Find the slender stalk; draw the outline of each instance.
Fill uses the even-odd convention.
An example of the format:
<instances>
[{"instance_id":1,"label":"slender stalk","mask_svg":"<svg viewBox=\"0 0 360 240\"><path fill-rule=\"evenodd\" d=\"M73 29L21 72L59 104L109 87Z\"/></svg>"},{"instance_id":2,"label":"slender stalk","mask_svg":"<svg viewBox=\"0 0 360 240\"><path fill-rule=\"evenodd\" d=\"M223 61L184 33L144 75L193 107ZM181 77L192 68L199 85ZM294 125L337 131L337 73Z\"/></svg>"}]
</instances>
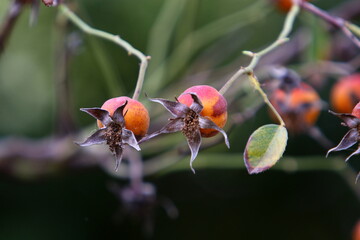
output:
<instances>
[{"instance_id":1,"label":"slender stalk","mask_svg":"<svg viewBox=\"0 0 360 240\"><path fill-rule=\"evenodd\" d=\"M253 84L254 88L259 92L262 97L264 101L269 107L271 110L275 115L279 122L281 126L285 126L285 124L283 120L277 111L269 100L266 94L262 89L259 83L259 82L256 77L253 73L249 73L248 75L250 80Z\"/></svg>"},{"instance_id":2,"label":"slender stalk","mask_svg":"<svg viewBox=\"0 0 360 240\"><path fill-rule=\"evenodd\" d=\"M23 4L15 0L11 3L11 4L9 9L7 15L3 21L2 26L0 26L0 54L2 53L5 47L6 42L10 35L21 12L23 8Z\"/></svg>"},{"instance_id":3,"label":"slender stalk","mask_svg":"<svg viewBox=\"0 0 360 240\"><path fill-rule=\"evenodd\" d=\"M325 11L321 9L320 9L312 4L305 1L304 1L300 3L301 7L311 13L321 18L330 24L336 27L342 31L356 46L360 48L360 40L351 32L354 31L356 35L358 32L355 30L359 28L356 25L348 23L343 19L329 14Z\"/></svg>"},{"instance_id":4,"label":"slender stalk","mask_svg":"<svg viewBox=\"0 0 360 240\"><path fill-rule=\"evenodd\" d=\"M359 37L360 37L360 27L356 25L349 22L345 22L346 27L350 30L356 35Z\"/></svg>"},{"instance_id":5,"label":"slender stalk","mask_svg":"<svg viewBox=\"0 0 360 240\"><path fill-rule=\"evenodd\" d=\"M92 35L111 41L125 49L129 55L135 55L141 62L137 82L135 90L133 95L133 99L138 99L143 85L145 74L150 57L145 55L140 51L136 49L130 44L124 40L119 37L118 35L114 35L107 32L95 29L91 27L83 21L77 16L65 5L61 4L59 7L60 11L70 20L81 29L81 30L90 35Z\"/></svg>"},{"instance_id":6,"label":"slender stalk","mask_svg":"<svg viewBox=\"0 0 360 240\"><path fill-rule=\"evenodd\" d=\"M284 24L283 28L276 41L266 48L259 52L255 53L248 51L244 51L243 53L253 58L250 63L246 68L241 67L225 84L219 91L223 95L239 77L244 74L248 74L249 78L253 84L256 90L260 93L263 98L264 102L268 105L279 121L282 126L286 126L284 122L279 114L270 102L266 94L261 88L259 83L253 72L254 69L257 65L261 58L261 57L265 55L284 43L288 41L288 37L293 27L295 19L299 11L299 6L294 3L286 18Z\"/></svg>"},{"instance_id":7,"label":"slender stalk","mask_svg":"<svg viewBox=\"0 0 360 240\"><path fill-rule=\"evenodd\" d=\"M294 4L288 14L285 20L283 28L276 41L274 42L269 46L261 51L257 53L255 53L248 51L244 51L243 53L248 56L252 57L252 59L250 63L247 67L241 67L224 85L219 91L221 94L225 94L226 92L231 86L241 75L246 74L252 73L254 69L257 65L261 58L261 57L265 55L279 46L283 44L287 41L288 41L288 36L292 30L295 19L298 14L299 10L299 6L295 4Z\"/></svg>"}]
</instances>

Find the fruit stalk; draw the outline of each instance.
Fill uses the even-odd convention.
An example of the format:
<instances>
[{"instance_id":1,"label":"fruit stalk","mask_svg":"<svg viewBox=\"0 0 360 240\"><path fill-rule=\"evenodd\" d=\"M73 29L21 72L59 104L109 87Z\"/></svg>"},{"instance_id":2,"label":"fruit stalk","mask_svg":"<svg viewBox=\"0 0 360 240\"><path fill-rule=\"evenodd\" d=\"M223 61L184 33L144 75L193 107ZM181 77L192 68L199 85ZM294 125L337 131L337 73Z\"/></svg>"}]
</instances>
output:
<instances>
[{"instance_id":1,"label":"fruit stalk","mask_svg":"<svg viewBox=\"0 0 360 240\"><path fill-rule=\"evenodd\" d=\"M299 6L296 4L294 4L291 9L288 13L285 20L283 28L276 41L274 42L269 46L261 51L257 53L255 53L248 51L244 51L243 53L248 56L252 57L252 59L250 63L247 67L241 67L224 85L220 90L219 92L223 95L240 76L244 74L248 74L252 73L255 67L256 67L262 56L268 53L274 49L288 41L288 36L292 30L295 19L299 12Z\"/></svg>"},{"instance_id":2,"label":"fruit stalk","mask_svg":"<svg viewBox=\"0 0 360 240\"><path fill-rule=\"evenodd\" d=\"M95 29L91 27L83 21L65 5L61 4L59 7L60 11L70 20L84 32L90 35L92 35L111 41L125 49L129 55L135 55L141 62L137 82L135 90L132 98L136 100L138 99L143 85L145 74L150 56L146 56L140 51L135 48L130 44L126 41L121 38L117 35L114 35L107 32Z\"/></svg>"},{"instance_id":3,"label":"fruit stalk","mask_svg":"<svg viewBox=\"0 0 360 240\"><path fill-rule=\"evenodd\" d=\"M355 29L355 25L351 25L343 19L339 17L333 16L332 16L325 11L322 10L310 3L306 2L302 2L301 4L300 2L301 7L311 13L321 18L330 24L336 27L342 31L356 46L360 48L360 41L351 31L351 29ZM351 27L349 30L349 26Z\"/></svg>"},{"instance_id":4,"label":"fruit stalk","mask_svg":"<svg viewBox=\"0 0 360 240\"><path fill-rule=\"evenodd\" d=\"M248 76L250 80L253 84L254 88L259 92L262 97L264 101L269 107L274 114L278 120L281 126L285 126L285 123L282 118L278 112L272 104L265 93L260 86L259 82L253 73L249 73Z\"/></svg>"}]
</instances>

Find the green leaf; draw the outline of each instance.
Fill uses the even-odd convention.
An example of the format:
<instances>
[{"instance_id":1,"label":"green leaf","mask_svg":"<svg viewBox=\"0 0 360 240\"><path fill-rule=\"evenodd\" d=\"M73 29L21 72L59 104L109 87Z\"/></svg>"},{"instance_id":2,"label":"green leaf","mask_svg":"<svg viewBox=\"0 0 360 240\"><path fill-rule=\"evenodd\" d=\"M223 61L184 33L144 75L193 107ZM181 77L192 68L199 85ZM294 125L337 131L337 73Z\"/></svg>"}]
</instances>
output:
<instances>
[{"instance_id":1,"label":"green leaf","mask_svg":"<svg viewBox=\"0 0 360 240\"><path fill-rule=\"evenodd\" d=\"M271 167L281 158L286 146L288 137L287 131L285 127L280 125L270 124L269 125L265 125L257 129L250 137L247 143L244 153L244 160L249 174L259 173L265 171Z\"/></svg>"}]
</instances>

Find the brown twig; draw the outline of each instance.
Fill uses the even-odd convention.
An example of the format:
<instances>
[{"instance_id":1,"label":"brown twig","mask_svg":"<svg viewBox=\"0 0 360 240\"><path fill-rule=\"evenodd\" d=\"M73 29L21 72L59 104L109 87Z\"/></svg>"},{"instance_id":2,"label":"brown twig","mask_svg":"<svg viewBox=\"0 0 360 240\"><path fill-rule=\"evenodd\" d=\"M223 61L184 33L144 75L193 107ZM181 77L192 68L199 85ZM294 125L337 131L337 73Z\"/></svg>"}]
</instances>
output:
<instances>
[{"instance_id":1,"label":"brown twig","mask_svg":"<svg viewBox=\"0 0 360 240\"><path fill-rule=\"evenodd\" d=\"M325 11L317 7L312 4L305 1L301 1L300 6L304 9L321 18L330 24L342 31L356 46L360 48L360 40L347 28L346 24L347 22L343 19L339 17L333 16L328 13Z\"/></svg>"}]
</instances>

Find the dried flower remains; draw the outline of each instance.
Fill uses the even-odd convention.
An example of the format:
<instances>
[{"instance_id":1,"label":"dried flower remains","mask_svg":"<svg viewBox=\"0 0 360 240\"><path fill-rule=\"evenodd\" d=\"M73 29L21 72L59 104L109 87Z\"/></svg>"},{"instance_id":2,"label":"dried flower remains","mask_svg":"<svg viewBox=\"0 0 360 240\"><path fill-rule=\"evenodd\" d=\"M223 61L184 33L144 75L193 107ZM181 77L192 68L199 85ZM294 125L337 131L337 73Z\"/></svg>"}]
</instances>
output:
<instances>
[{"instance_id":1,"label":"dried flower remains","mask_svg":"<svg viewBox=\"0 0 360 240\"><path fill-rule=\"evenodd\" d=\"M161 129L145 137L138 142L140 143L146 141L161 134L168 133L172 133L181 131L186 138L189 146L191 153L190 167L195 174L192 164L196 157L198 153L201 143L201 136L200 129L213 129L218 131L223 134L227 147L230 148L229 142L226 134L224 130L219 127L212 121L206 117L201 116L200 113L203 108L201 101L195 93L184 93L186 94L190 94L193 100L193 102L190 107L186 105L179 102L175 97L176 101L172 101L164 99L158 98L149 98L151 101L159 103L167 109L175 118L170 118L168 123Z\"/></svg>"},{"instance_id":2,"label":"dried flower remains","mask_svg":"<svg viewBox=\"0 0 360 240\"><path fill-rule=\"evenodd\" d=\"M89 137L83 142L78 144L81 146L88 146L96 144L108 144L110 151L115 155L115 170L117 171L120 164L122 158L124 145L129 145L134 148L138 151L140 151L140 148L136 139L132 131L125 128L125 122L124 117L126 113L124 115L123 111L128 102L126 101L125 103L117 108L112 116L110 116L109 112L103 109L99 108L81 108L80 110L85 112L92 116L103 123L104 127L99 129Z\"/></svg>"}]
</instances>

